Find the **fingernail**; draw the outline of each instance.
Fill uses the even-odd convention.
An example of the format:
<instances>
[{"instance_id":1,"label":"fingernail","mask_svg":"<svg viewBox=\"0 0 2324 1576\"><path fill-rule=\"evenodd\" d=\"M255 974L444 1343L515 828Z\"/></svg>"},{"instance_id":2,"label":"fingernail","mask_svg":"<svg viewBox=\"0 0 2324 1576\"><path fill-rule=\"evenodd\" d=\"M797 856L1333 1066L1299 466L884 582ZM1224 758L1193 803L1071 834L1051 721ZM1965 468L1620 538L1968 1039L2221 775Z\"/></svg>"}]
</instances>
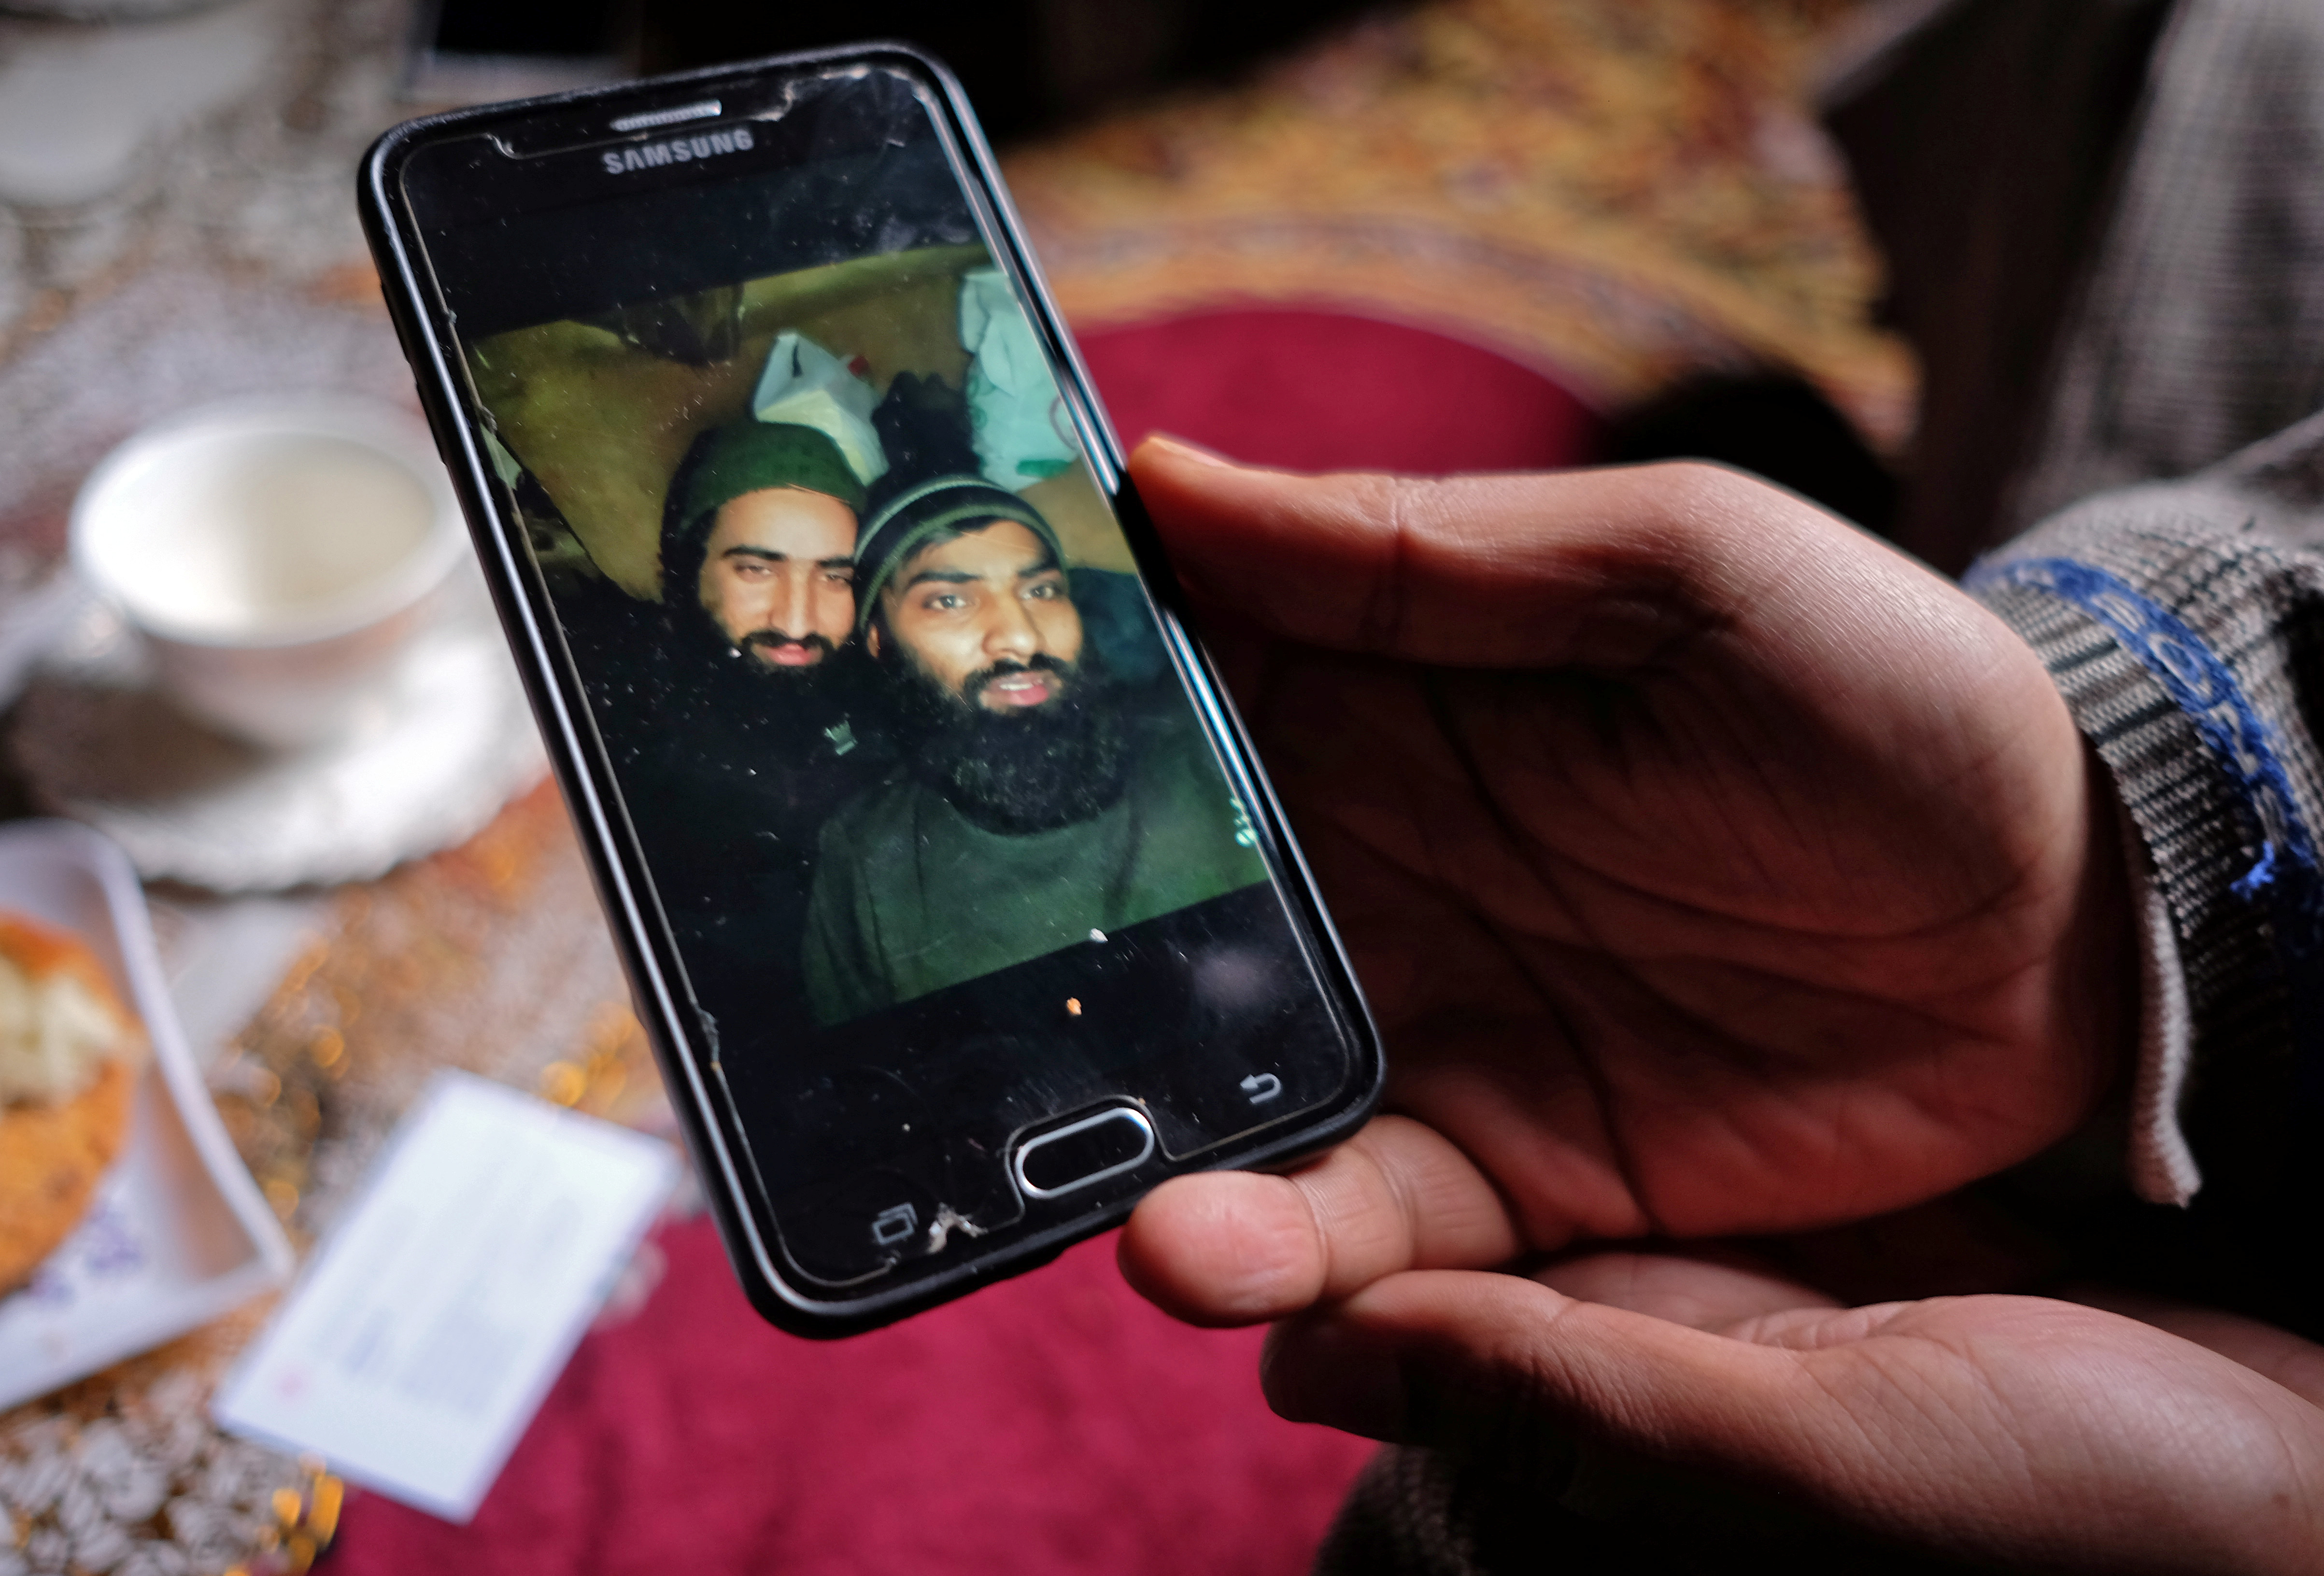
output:
<instances>
[{"instance_id":1,"label":"fingernail","mask_svg":"<svg viewBox=\"0 0 2324 1576\"><path fill-rule=\"evenodd\" d=\"M1154 446L1167 451L1174 456L1205 465L1224 467L1231 466L1234 462L1213 450L1176 436L1160 432L1148 433L1140 447Z\"/></svg>"},{"instance_id":2,"label":"fingernail","mask_svg":"<svg viewBox=\"0 0 2324 1576\"><path fill-rule=\"evenodd\" d=\"M1274 1410L1289 1420L1318 1424L1386 1442L1401 1439L1407 1411L1407 1395L1400 1353L1363 1332L1328 1318L1280 1324L1269 1337L1261 1368L1262 1387Z\"/></svg>"}]
</instances>

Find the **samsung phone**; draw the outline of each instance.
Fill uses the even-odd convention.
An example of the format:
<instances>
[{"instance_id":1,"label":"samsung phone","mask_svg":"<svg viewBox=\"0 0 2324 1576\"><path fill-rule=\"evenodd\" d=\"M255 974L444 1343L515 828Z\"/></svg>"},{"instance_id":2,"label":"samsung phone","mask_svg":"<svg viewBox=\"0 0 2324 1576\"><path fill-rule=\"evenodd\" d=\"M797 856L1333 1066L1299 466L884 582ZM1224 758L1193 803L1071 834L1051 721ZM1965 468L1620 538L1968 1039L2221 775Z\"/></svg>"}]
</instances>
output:
<instances>
[{"instance_id":1,"label":"samsung phone","mask_svg":"<svg viewBox=\"0 0 2324 1576\"><path fill-rule=\"evenodd\" d=\"M758 1308L786 1329L833 1335L876 1325L1038 1262L1119 1220L1158 1181L1192 1169L1277 1165L1349 1133L1376 1101L1382 1061L1357 987L1253 753L1185 622L1178 592L964 99L944 69L908 49L869 45L438 116L389 132L364 163L360 199L390 305L475 540L733 1262Z\"/></svg>"}]
</instances>

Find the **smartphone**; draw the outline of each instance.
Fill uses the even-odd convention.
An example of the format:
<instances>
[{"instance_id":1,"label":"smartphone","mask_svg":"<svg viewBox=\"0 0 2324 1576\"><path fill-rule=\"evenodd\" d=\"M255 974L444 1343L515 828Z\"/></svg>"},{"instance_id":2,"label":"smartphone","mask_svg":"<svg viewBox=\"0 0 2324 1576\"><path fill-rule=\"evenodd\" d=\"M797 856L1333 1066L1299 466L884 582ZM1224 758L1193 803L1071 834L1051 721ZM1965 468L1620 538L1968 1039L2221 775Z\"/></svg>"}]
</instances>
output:
<instances>
[{"instance_id":1,"label":"smartphone","mask_svg":"<svg viewBox=\"0 0 2324 1576\"><path fill-rule=\"evenodd\" d=\"M387 133L363 164L360 203L386 293L737 1273L764 1317L805 1335L843 1334L878 1325L1039 1262L1120 1219L1158 1181L1196 1169L1277 1166L1348 1134L1376 1102L1383 1061L1359 990L1260 766L1186 621L1181 595L962 92L940 64L906 48L880 45L786 58L416 120Z\"/></svg>"}]
</instances>

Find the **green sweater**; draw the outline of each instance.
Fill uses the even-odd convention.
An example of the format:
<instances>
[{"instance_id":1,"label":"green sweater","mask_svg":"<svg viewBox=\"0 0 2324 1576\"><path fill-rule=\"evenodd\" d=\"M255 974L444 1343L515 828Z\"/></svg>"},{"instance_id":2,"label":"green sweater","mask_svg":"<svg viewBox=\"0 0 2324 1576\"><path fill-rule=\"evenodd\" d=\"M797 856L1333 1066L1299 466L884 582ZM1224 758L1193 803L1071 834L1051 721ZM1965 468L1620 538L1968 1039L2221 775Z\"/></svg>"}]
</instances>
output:
<instances>
[{"instance_id":1,"label":"green sweater","mask_svg":"<svg viewBox=\"0 0 2324 1576\"><path fill-rule=\"evenodd\" d=\"M809 1008L819 1024L836 1024L1086 941L1093 930L1109 933L1268 880L1238 806L1191 714L1178 710L1143 727L1124 794L1093 819L1047 832L1013 835L983 831L962 816L936 791L908 778L871 790L839 811L824 828L808 912L803 962Z\"/></svg>"}]
</instances>

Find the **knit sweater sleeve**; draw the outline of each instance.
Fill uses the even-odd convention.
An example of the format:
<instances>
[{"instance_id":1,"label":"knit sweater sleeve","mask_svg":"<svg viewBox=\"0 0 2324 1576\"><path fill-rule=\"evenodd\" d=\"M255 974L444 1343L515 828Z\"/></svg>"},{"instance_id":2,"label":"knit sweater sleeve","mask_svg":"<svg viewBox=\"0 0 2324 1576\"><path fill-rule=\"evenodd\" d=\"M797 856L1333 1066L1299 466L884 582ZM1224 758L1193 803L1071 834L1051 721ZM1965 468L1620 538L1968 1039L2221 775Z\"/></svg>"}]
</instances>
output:
<instances>
[{"instance_id":1,"label":"knit sweater sleeve","mask_svg":"<svg viewBox=\"0 0 2324 1576\"><path fill-rule=\"evenodd\" d=\"M2141 1046L2133 1099L2131 1182L2144 1198L2182 1204L2225 1175L2237 1192L2263 1193L2283 1175L2308 1118L2324 1111L2324 755L2319 755L2319 718L2324 718L2324 414L2195 476L2100 493L2062 511L1971 568L1966 585L2038 651L2113 783L2123 814L2143 948Z\"/></svg>"}]
</instances>

